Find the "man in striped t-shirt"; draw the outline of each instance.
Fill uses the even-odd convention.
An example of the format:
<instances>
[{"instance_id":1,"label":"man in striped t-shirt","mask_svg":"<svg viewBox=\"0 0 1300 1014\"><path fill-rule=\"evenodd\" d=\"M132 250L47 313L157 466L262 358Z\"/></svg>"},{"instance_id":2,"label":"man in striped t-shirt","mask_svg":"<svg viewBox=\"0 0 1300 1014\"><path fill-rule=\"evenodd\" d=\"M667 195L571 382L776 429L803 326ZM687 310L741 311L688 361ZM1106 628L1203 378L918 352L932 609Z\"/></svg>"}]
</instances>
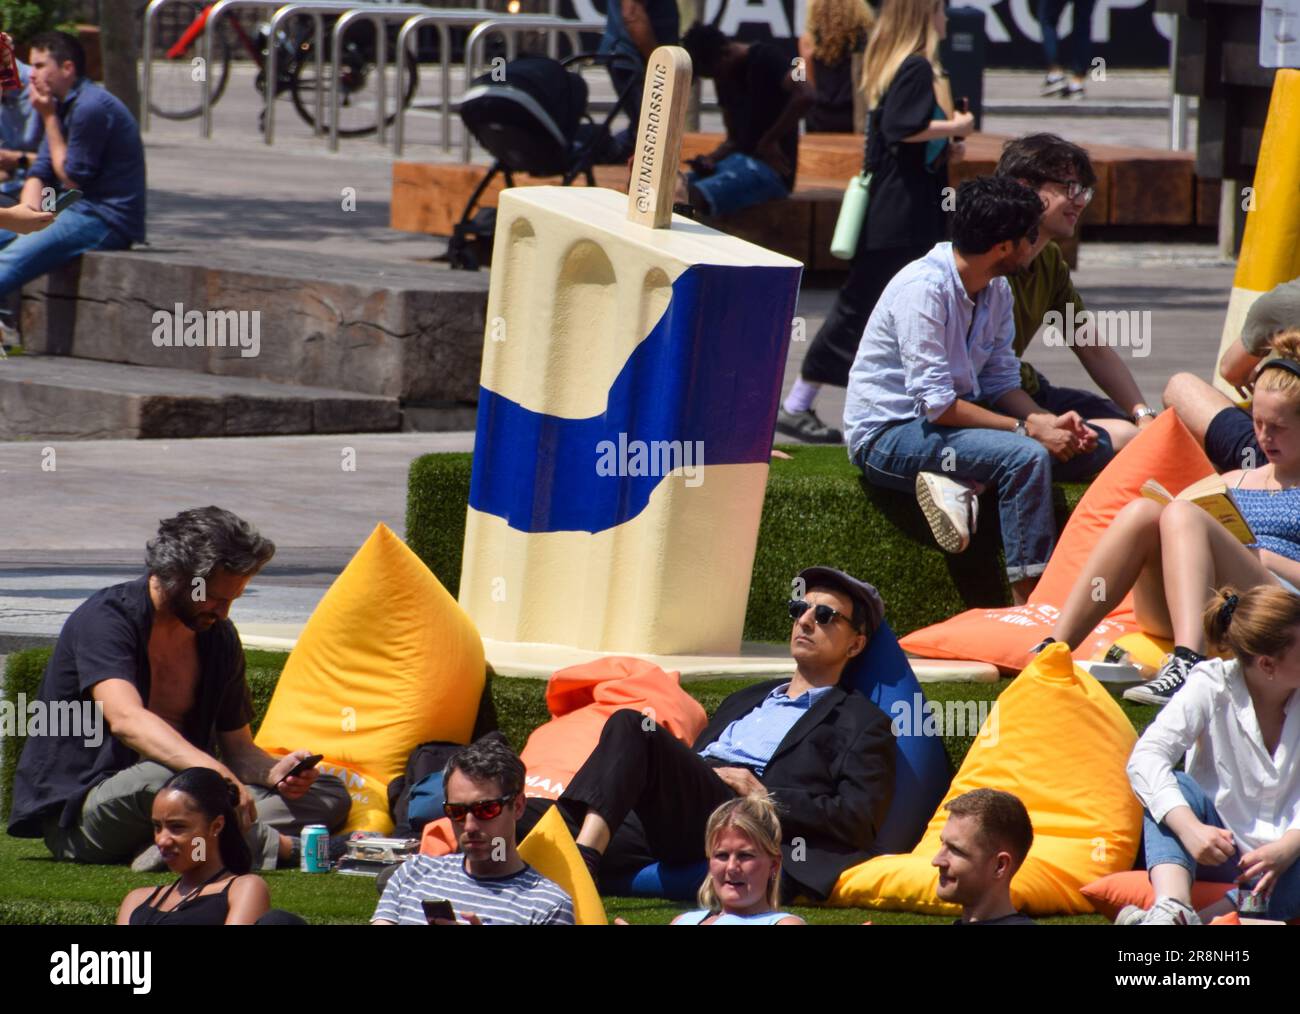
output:
<instances>
[{"instance_id":1,"label":"man in striped t-shirt","mask_svg":"<svg viewBox=\"0 0 1300 1014\"><path fill-rule=\"evenodd\" d=\"M457 922L481 925L575 924L572 900L560 886L541 875L521 859L516 848L516 823L524 809L525 765L498 734L491 734L453 754L444 771L445 812L455 828L461 853L444 856L417 855L397 868L386 885L371 922L377 925L427 925L424 901L447 901L458 916ZM452 924L452 920L434 918L435 924Z\"/></svg>"}]
</instances>

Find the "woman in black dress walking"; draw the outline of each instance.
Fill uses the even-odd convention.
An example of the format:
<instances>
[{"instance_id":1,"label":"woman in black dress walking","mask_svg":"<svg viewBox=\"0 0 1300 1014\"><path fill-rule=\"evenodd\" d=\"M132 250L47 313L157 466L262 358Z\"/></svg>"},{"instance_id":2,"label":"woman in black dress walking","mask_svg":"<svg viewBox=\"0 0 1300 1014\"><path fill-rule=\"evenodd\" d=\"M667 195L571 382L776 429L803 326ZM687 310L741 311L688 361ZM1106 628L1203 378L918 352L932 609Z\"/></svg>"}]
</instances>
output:
<instances>
[{"instance_id":1,"label":"woman in black dress walking","mask_svg":"<svg viewBox=\"0 0 1300 1014\"><path fill-rule=\"evenodd\" d=\"M782 405L776 431L811 442L841 443L842 432L821 422L812 406L822 384L844 387L866 323L884 287L903 266L925 254L947 234L944 190L948 185L947 162L961 154L960 141L973 130L973 117L967 112L953 112L948 86L938 62L938 47L947 30L944 0L885 0L880 19L867 47L862 85L869 110L866 163L872 173L869 205L849 274L802 364L801 375Z\"/></svg>"}]
</instances>

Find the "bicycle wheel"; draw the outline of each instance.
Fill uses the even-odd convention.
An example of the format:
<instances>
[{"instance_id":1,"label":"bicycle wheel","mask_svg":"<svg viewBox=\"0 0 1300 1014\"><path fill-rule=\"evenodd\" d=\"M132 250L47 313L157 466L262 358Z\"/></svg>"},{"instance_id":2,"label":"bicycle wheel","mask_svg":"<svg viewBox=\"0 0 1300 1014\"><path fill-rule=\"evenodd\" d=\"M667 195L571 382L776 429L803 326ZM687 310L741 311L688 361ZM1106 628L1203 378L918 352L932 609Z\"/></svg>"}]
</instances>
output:
<instances>
[{"instance_id":1,"label":"bicycle wheel","mask_svg":"<svg viewBox=\"0 0 1300 1014\"><path fill-rule=\"evenodd\" d=\"M364 136L375 133L378 107L377 76L378 70L373 49L349 42L343 50L339 79L341 87L339 110L339 135L347 137ZM304 121L312 127L316 121L316 95L321 83L317 81L314 54L307 48L294 68L292 94L295 107ZM322 122L322 133L330 131L331 100L330 85L335 73L328 52L323 63ZM401 100L402 106L409 107L418 88L418 68L414 58L408 60ZM386 98L385 125L391 125L396 117L398 97L393 94L392 77L390 73Z\"/></svg>"},{"instance_id":2,"label":"bicycle wheel","mask_svg":"<svg viewBox=\"0 0 1300 1014\"><path fill-rule=\"evenodd\" d=\"M192 32L192 26L210 4L187 1L164 7L154 19L151 70L152 79L149 106L152 113L165 119L184 120L200 116L202 108L201 59L203 55L203 32ZM223 17L213 41L213 66L208 69L212 86L212 103L216 103L224 92L228 80L232 55L231 29ZM140 37L143 38L143 7L139 13Z\"/></svg>"}]
</instances>

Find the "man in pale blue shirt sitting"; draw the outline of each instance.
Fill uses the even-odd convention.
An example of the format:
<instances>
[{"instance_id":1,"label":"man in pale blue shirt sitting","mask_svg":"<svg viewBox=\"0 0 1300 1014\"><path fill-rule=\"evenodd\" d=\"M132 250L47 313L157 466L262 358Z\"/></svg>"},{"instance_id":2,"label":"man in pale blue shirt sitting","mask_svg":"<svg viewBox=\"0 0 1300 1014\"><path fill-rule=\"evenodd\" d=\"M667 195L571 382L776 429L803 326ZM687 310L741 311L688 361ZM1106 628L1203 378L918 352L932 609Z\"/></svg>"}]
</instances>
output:
<instances>
[{"instance_id":1,"label":"man in pale blue shirt sitting","mask_svg":"<svg viewBox=\"0 0 1300 1014\"><path fill-rule=\"evenodd\" d=\"M1032 259L1043 204L1033 191L1012 179L985 177L964 181L958 189L951 242L938 243L928 255L906 266L886 287L870 318L849 377L844 424L851 457L874 486L913 491L940 546L948 552L963 552L976 525L977 495L986 488L994 490L998 503L1007 574L1017 604L1023 603L1046 566L1055 542L1051 479L1080 479L1095 473L1110 456L1109 436L1088 426L1076 411L1055 415L1042 409L1021 387L1019 363L1011 347L1015 333L1012 290L1005 276L1025 269Z\"/></svg>"}]
</instances>

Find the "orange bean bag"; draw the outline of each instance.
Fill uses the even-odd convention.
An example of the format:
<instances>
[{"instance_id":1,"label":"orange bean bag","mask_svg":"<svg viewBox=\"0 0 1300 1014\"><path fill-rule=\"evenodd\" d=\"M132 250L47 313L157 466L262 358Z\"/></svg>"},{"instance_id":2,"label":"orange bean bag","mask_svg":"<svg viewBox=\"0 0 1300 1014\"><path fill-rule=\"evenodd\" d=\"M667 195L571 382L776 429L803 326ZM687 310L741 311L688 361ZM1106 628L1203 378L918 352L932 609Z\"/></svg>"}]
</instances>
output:
<instances>
[{"instance_id":1,"label":"orange bean bag","mask_svg":"<svg viewBox=\"0 0 1300 1014\"><path fill-rule=\"evenodd\" d=\"M526 795L555 800L595 748L607 718L619 709L630 708L642 713L646 722L659 724L683 742L691 744L705 728L708 719L702 706L680 688L678 672L667 672L649 662L626 656L611 656L556 671L547 684L547 705L553 719L534 730L520 755L527 769ZM444 818L426 824L420 851L439 856L456 850L456 841L450 822Z\"/></svg>"},{"instance_id":2,"label":"orange bean bag","mask_svg":"<svg viewBox=\"0 0 1300 1014\"><path fill-rule=\"evenodd\" d=\"M1154 904L1155 897L1148 873L1144 870L1132 870L1110 874L1082 887L1081 892L1093 905L1097 912L1113 920L1126 905L1133 904L1145 909ZM1233 884L1197 881L1192 884L1191 899L1193 908L1199 911L1218 901L1232 888Z\"/></svg>"},{"instance_id":3,"label":"orange bean bag","mask_svg":"<svg viewBox=\"0 0 1300 1014\"><path fill-rule=\"evenodd\" d=\"M1215 471L1200 446L1172 410L1164 412L1117 455L1095 480L1075 508L1043 575L1025 606L966 611L946 621L917 630L901 639L901 646L910 653L927 658L979 660L1016 673L1025 665L1030 650L1051 632L1059 612L1100 535L1112 522L1121 509L1138 496L1142 483L1154 477L1175 495L1189 484ZM1096 628L1074 653L1083 660L1097 657L1122 635L1139 634L1130 593ZM1151 652L1138 650L1134 654L1150 658Z\"/></svg>"}]
</instances>

